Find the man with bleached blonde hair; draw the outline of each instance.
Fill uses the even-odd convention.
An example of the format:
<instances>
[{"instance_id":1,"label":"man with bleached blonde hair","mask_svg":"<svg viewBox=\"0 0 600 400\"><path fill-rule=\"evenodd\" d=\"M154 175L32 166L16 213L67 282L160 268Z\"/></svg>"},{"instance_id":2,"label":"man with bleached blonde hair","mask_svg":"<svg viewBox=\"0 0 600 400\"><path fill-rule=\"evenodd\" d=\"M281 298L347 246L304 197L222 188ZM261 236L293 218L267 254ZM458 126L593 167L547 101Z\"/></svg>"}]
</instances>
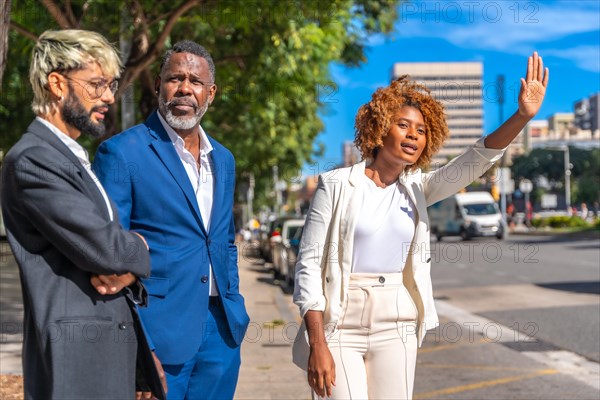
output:
<instances>
[{"instance_id":1,"label":"man with bleached blonde hair","mask_svg":"<svg viewBox=\"0 0 600 400\"><path fill-rule=\"evenodd\" d=\"M150 261L146 241L139 233L122 229L115 207L91 169L87 151L75 141L82 133L97 137L104 133L104 117L114 99L121 65L115 49L100 34L79 30L44 31L33 49L30 71L30 79L34 94L32 107L37 116L18 143L7 153L2 170L2 209L9 242L19 267L22 285L24 309L23 336L23 359L24 393L26 399L134 399L136 389L136 376L152 386L157 397L164 397L145 337L140 330L135 304L145 305L146 293L137 280L150 275Z\"/></svg>"}]
</instances>

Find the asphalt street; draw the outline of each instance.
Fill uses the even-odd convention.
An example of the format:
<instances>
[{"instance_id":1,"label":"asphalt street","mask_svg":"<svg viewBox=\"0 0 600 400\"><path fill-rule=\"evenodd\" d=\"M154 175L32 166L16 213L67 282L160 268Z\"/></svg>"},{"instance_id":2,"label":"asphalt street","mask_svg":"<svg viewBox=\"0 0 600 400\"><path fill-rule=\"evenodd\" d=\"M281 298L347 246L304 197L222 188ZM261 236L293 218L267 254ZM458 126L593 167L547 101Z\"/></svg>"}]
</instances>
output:
<instances>
[{"instance_id":1,"label":"asphalt street","mask_svg":"<svg viewBox=\"0 0 600 400\"><path fill-rule=\"evenodd\" d=\"M485 240L466 242L446 240L432 245L432 272L435 297L465 310L488 318L529 336L534 336L547 347L569 350L597 363L600 358L600 238L580 238L569 236L512 236L505 241Z\"/></svg>"}]
</instances>

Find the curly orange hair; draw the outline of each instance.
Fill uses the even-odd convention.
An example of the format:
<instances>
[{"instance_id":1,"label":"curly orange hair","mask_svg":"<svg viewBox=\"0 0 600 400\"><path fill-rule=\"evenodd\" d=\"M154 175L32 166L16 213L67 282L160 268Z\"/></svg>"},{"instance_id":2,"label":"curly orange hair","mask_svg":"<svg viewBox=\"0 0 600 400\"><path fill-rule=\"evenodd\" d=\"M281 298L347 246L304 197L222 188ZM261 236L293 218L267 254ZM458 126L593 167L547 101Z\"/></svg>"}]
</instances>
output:
<instances>
[{"instance_id":1,"label":"curly orange hair","mask_svg":"<svg viewBox=\"0 0 600 400\"><path fill-rule=\"evenodd\" d=\"M425 168L430 165L432 157L437 153L449 134L449 130L446 121L444 107L439 101L433 98L428 88L408 79L408 75L403 75L386 87L377 89L368 103L359 108L355 121L355 144L360 151L363 159L376 159L378 148L382 147L383 139L389 132L395 120L395 115L402 106L409 106L417 108L423 116L426 128L426 147L416 163L405 168L405 172Z\"/></svg>"}]
</instances>

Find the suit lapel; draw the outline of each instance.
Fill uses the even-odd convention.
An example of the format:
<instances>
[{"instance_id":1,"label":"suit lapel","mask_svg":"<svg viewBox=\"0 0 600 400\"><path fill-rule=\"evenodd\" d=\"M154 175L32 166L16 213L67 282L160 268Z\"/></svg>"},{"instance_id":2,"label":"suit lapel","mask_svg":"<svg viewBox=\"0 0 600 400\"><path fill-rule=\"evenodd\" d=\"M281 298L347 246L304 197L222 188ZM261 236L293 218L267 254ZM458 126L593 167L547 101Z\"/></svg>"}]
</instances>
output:
<instances>
[{"instance_id":1,"label":"suit lapel","mask_svg":"<svg viewBox=\"0 0 600 400\"><path fill-rule=\"evenodd\" d=\"M213 200L211 210L211 221L218 221L219 213L223 211L223 207L221 206L224 202L224 195L225 187L228 176L226 175L228 171L225 165L223 156L217 147L213 144L213 149L210 153L211 167L211 173L213 180ZM211 223L211 227L216 225Z\"/></svg>"},{"instance_id":2,"label":"suit lapel","mask_svg":"<svg viewBox=\"0 0 600 400\"><path fill-rule=\"evenodd\" d=\"M366 163L364 161L353 166L348 179L349 185L346 186L346 191L345 195L347 207L346 211L341 215L346 215L349 217L343 219L342 231L350 241L353 236L355 225L360 209L362 203L363 179L362 175L364 175Z\"/></svg>"},{"instance_id":3,"label":"suit lapel","mask_svg":"<svg viewBox=\"0 0 600 400\"><path fill-rule=\"evenodd\" d=\"M104 199L98 187L75 154L47 127L36 119L30 125L28 129L30 132L42 140L48 143L62 154L74 168L72 169L83 181L90 195L99 206L104 216L108 219L111 219ZM113 210L113 215L118 215L114 208L111 202L111 206Z\"/></svg>"},{"instance_id":4,"label":"suit lapel","mask_svg":"<svg viewBox=\"0 0 600 400\"><path fill-rule=\"evenodd\" d=\"M206 232L199 209L195 192L183 165L167 133L161 123L157 115L156 110L148 119L145 123L151 136L155 138L150 145L160 159L184 194L187 200L190 204L194 212L194 216L203 232L206 236Z\"/></svg>"},{"instance_id":5,"label":"suit lapel","mask_svg":"<svg viewBox=\"0 0 600 400\"><path fill-rule=\"evenodd\" d=\"M347 185L344 185L342 208L340 212L340 230L343 242L339 250L343 259L343 264L351 268L352 260L354 237L354 233L356 224L362 203L363 184L363 180L362 176L365 172L365 161L354 165L351 169Z\"/></svg>"}]
</instances>

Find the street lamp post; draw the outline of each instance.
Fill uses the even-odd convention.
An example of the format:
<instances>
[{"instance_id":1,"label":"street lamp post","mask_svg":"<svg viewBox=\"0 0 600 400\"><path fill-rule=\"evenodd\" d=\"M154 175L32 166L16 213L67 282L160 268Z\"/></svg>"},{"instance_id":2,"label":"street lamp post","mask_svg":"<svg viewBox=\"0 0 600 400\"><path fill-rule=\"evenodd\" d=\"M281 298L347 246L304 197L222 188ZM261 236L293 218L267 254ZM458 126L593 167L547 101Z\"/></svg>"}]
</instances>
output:
<instances>
[{"instance_id":1,"label":"street lamp post","mask_svg":"<svg viewBox=\"0 0 600 400\"><path fill-rule=\"evenodd\" d=\"M273 176L273 188L275 193L276 201L275 205L274 214L281 217L281 213L283 202L282 190L286 189L285 181L279 181L279 169L277 165L272 166Z\"/></svg>"},{"instance_id":2,"label":"street lamp post","mask_svg":"<svg viewBox=\"0 0 600 400\"><path fill-rule=\"evenodd\" d=\"M565 197L566 209L569 213L571 206L571 199L570 178L572 166L570 162L570 152L568 144L562 144L555 147L552 146L548 147L543 147L548 150L564 151L564 165L565 187Z\"/></svg>"},{"instance_id":3,"label":"street lamp post","mask_svg":"<svg viewBox=\"0 0 600 400\"><path fill-rule=\"evenodd\" d=\"M251 219L254 217L253 204L254 194L255 180L254 175L251 171L248 175L249 180L249 184L247 193L248 209L248 218Z\"/></svg>"},{"instance_id":4,"label":"street lamp post","mask_svg":"<svg viewBox=\"0 0 600 400\"><path fill-rule=\"evenodd\" d=\"M530 211L532 211L532 207L529 199L529 195L533 188L533 185L531 181L526 179L522 179L519 185L520 190L525 196L525 223L528 228L531 224L530 215Z\"/></svg>"},{"instance_id":5,"label":"street lamp post","mask_svg":"<svg viewBox=\"0 0 600 400\"><path fill-rule=\"evenodd\" d=\"M571 207L571 198L570 181L571 169L570 158L570 154L568 145L565 145L561 147L564 152L565 187L565 199L567 211L569 212Z\"/></svg>"}]
</instances>

